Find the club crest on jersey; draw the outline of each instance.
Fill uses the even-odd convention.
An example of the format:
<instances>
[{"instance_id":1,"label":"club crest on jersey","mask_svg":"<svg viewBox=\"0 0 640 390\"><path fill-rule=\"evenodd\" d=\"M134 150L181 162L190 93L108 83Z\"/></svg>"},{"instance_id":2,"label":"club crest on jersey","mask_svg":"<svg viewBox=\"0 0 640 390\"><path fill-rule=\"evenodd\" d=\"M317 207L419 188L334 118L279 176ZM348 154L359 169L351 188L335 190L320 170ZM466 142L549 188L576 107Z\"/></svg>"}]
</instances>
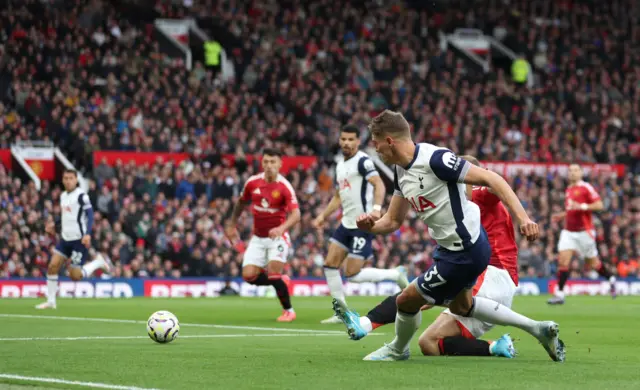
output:
<instances>
[{"instance_id":1,"label":"club crest on jersey","mask_svg":"<svg viewBox=\"0 0 640 390\"><path fill-rule=\"evenodd\" d=\"M411 205L415 212L423 212L428 209L431 208L436 208L436 205L425 197L423 196L420 196L416 197L412 197L407 199Z\"/></svg>"},{"instance_id":2,"label":"club crest on jersey","mask_svg":"<svg viewBox=\"0 0 640 390\"><path fill-rule=\"evenodd\" d=\"M352 189L351 188L349 181L346 179L345 179L340 182L340 190L348 189Z\"/></svg>"},{"instance_id":3,"label":"club crest on jersey","mask_svg":"<svg viewBox=\"0 0 640 390\"><path fill-rule=\"evenodd\" d=\"M272 198L277 199L280 197L280 192L278 190L274 190L271 194Z\"/></svg>"}]
</instances>

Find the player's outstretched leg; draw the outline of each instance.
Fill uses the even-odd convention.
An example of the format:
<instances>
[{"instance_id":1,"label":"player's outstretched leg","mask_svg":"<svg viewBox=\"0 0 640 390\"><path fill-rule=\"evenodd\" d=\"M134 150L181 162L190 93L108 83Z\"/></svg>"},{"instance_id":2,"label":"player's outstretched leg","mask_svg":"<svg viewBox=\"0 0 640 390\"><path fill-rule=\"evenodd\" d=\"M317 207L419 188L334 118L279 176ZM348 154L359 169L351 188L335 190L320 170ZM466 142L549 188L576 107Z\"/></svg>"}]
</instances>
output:
<instances>
[{"instance_id":1,"label":"player's outstretched leg","mask_svg":"<svg viewBox=\"0 0 640 390\"><path fill-rule=\"evenodd\" d=\"M290 296L290 280L288 276L283 274L285 263L277 260L268 261L267 268L267 279L276 291L277 296L283 309L282 315L276 319L279 322L293 322L296 318L296 313L292 306Z\"/></svg>"},{"instance_id":2,"label":"player's outstretched leg","mask_svg":"<svg viewBox=\"0 0 640 390\"><path fill-rule=\"evenodd\" d=\"M346 306L346 301L343 287L343 283L340 268L348 253L346 248L343 244L333 241L329 245L327 255L324 264L324 272L331 297L341 302ZM323 324L337 324L342 323L340 319L334 315L320 322Z\"/></svg>"},{"instance_id":3,"label":"player's outstretched leg","mask_svg":"<svg viewBox=\"0 0 640 390\"><path fill-rule=\"evenodd\" d=\"M557 275L557 284L556 291L553 297L548 300L548 304L553 305L559 305L564 304L565 300L564 287L568 279L569 275L569 271L568 267L559 267Z\"/></svg>"},{"instance_id":4,"label":"player's outstretched leg","mask_svg":"<svg viewBox=\"0 0 640 390\"><path fill-rule=\"evenodd\" d=\"M336 315L346 327L349 335L352 340L359 340L365 337L372 331L378 327L387 324L394 323L397 311L396 300L400 293L388 297L375 307L365 316L359 316L356 312L351 310L344 304L337 300L333 299L333 308Z\"/></svg>"},{"instance_id":5,"label":"player's outstretched leg","mask_svg":"<svg viewBox=\"0 0 640 390\"><path fill-rule=\"evenodd\" d=\"M510 358L514 358L516 353L511 337L507 334L494 341L487 341L476 338L470 331L472 323L462 324L459 320L470 322L479 320L474 319L455 317L451 313L443 312L436 319L422 334L419 339L419 344L422 354L428 356L496 356ZM477 327L475 330L476 334L481 335L487 327Z\"/></svg>"},{"instance_id":6,"label":"player's outstretched leg","mask_svg":"<svg viewBox=\"0 0 640 390\"><path fill-rule=\"evenodd\" d=\"M47 301L37 305L35 308L38 309L56 309L57 305L56 298L58 287L58 277L60 269L65 261L65 257L61 254L57 252L54 252L53 256L48 266L47 275Z\"/></svg>"},{"instance_id":7,"label":"player's outstretched leg","mask_svg":"<svg viewBox=\"0 0 640 390\"><path fill-rule=\"evenodd\" d=\"M415 284L411 284L401 292L396 301L398 309L395 320L396 328L396 336L392 342L371 353L364 358L364 360L379 361L391 361L406 360L410 357L409 344L415 333L419 327L421 322L421 313L420 309L426 302L418 292Z\"/></svg>"},{"instance_id":8,"label":"player's outstretched leg","mask_svg":"<svg viewBox=\"0 0 640 390\"><path fill-rule=\"evenodd\" d=\"M108 258L104 256L100 253L97 254L92 261L87 263L82 266L81 270L83 278L87 278L91 276L96 270L101 269L107 274L111 274L114 268L113 264Z\"/></svg>"},{"instance_id":9,"label":"player's outstretched leg","mask_svg":"<svg viewBox=\"0 0 640 390\"><path fill-rule=\"evenodd\" d=\"M470 296L471 292L468 292L471 304L465 305L452 304L450 307L451 313L469 317L473 317L485 322L507 326L514 326L527 332L540 341L552 360L561 362L565 360L565 349L563 341L559 339L559 327L557 323L550 321L536 321L524 316L497 302L487 298Z\"/></svg>"},{"instance_id":10,"label":"player's outstretched leg","mask_svg":"<svg viewBox=\"0 0 640 390\"><path fill-rule=\"evenodd\" d=\"M397 283L401 290L407 287L409 283L407 276L407 272L404 266L399 266L392 269L385 269L369 267L370 268L362 268L364 259L351 258L347 258L346 272L346 276L350 282L357 283L391 281L393 281Z\"/></svg>"},{"instance_id":11,"label":"player's outstretched leg","mask_svg":"<svg viewBox=\"0 0 640 390\"><path fill-rule=\"evenodd\" d=\"M616 297L616 278L609 270L601 260L596 257L594 257L586 260L587 263L596 270L598 274L610 283L610 293L613 299Z\"/></svg>"}]
</instances>

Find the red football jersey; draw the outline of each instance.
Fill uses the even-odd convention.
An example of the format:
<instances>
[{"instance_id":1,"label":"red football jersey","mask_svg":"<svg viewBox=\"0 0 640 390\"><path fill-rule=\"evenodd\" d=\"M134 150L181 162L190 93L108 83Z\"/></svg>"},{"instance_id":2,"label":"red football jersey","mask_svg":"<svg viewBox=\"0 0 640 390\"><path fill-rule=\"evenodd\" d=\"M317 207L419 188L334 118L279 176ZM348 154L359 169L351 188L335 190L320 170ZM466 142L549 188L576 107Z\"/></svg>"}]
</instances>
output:
<instances>
[{"instance_id":1,"label":"red football jersey","mask_svg":"<svg viewBox=\"0 0 640 390\"><path fill-rule=\"evenodd\" d=\"M267 182L264 177L264 173L250 177L245 184L242 194L242 200L246 202L251 202L251 211L254 217L254 234L259 237L268 237L269 230L279 226L286 220L288 212L298 208L298 202L293 188L289 181L281 175L278 175L277 180L273 182Z\"/></svg>"},{"instance_id":2,"label":"red football jersey","mask_svg":"<svg viewBox=\"0 0 640 390\"><path fill-rule=\"evenodd\" d=\"M481 224L485 229L492 248L492 252L490 263L494 267L507 270L517 287L519 281L518 276L518 250L511 216L506 208L497 196L489 191L487 187L478 187L474 186L472 193L472 201L479 206L481 214Z\"/></svg>"},{"instance_id":3,"label":"red football jersey","mask_svg":"<svg viewBox=\"0 0 640 390\"><path fill-rule=\"evenodd\" d=\"M592 211L590 210L568 210L569 204L571 202L582 204L582 203L589 204L595 203L601 199L598 193L597 193L592 185L583 181L579 181L579 182L568 187L565 192L565 206L566 210L565 223L565 229L572 232L587 231L593 230Z\"/></svg>"}]
</instances>

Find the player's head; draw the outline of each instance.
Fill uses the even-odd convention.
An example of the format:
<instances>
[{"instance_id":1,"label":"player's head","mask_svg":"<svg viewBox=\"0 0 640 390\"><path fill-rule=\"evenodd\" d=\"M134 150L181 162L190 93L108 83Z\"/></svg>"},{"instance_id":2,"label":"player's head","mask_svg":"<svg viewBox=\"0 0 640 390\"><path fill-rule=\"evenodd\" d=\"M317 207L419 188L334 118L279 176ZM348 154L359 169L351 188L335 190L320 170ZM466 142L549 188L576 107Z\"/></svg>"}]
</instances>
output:
<instances>
[{"instance_id":1,"label":"player's head","mask_svg":"<svg viewBox=\"0 0 640 390\"><path fill-rule=\"evenodd\" d=\"M63 185L65 189L65 191L70 192L74 190L77 187L78 183L78 178L77 171L76 171L72 169L66 169L63 174Z\"/></svg>"},{"instance_id":2,"label":"player's head","mask_svg":"<svg viewBox=\"0 0 640 390\"><path fill-rule=\"evenodd\" d=\"M262 164L263 170L266 176L272 180L276 178L281 168L282 164L282 153L278 149L272 148L265 148L263 151Z\"/></svg>"},{"instance_id":3,"label":"player's head","mask_svg":"<svg viewBox=\"0 0 640 390\"><path fill-rule=\"evenodd\" d=\"M481 165L478 159L475 157L471 155L460 155L462 156L458 156L461 158L476 166L481 167Z\"/></svg>"},{"instance_id":4,"label":"player's head","mask_svg":"<svg viewBox=\"0 0 640 390\"><path fill-rule=\"evenodd\" d=\"M359 132L358 127L354 125L348 124L341 129L339 143L343 154L346 159L354 155L358 150L360 145Z\"/></svg>"},{"instance_id":5,"label":"player's head","mask_svg":"<svg viewBox=\"0 0 640 390\"><path fill-rule=\"evenodd\" d=\"M394 111L386 110L373 118L369 126L372 136L372 141L381 160L388 164L397 164L399 155L398 146L403 144L412 143L409 124L402 114Z\"/></svg>"},{"instance_id":6,"label":"player's head","mask_svg":"<svg viewBox=\"0 0 640 390\"><path fill-rule=\"evenodd\" d=\"M568 173L568 179L570 183L575 183L579 181L583 178L583 172L581 166L577 164L572 164L569 166Z\"/></svg>"}]
</instances>

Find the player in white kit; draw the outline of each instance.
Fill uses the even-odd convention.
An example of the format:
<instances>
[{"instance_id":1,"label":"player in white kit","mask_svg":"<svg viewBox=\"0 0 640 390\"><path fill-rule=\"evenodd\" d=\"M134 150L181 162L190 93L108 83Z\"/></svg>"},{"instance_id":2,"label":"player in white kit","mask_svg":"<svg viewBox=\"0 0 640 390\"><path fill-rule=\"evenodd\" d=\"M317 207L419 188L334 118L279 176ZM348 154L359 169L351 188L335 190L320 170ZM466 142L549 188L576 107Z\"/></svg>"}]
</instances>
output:
<instances>
[{"instance_id":1,"label":"player in white kit","mask_svg":"<svg viewBox=\"0 0 640 390\"><path fill-rule=\"evenodd\" d=\"M68 272L71 279L77 281L90 276L98 269L102 269L109 274L113 267L110 261L99 253L91 263L83 264L89 256L88 249L91 245L91 231L93 223L93 210L88 196L78 185L77 171L72 170L65 170L63 177L63 185L65 190L61 195L60 201L61 211L61 238L55 249L47 271L47 301L36 306L37 309L56 309L56 295L58 287L58 273L65 262L70 261ZM48 234L55 234L55 224L51 223L46 228Z\"/></svg>"},{"instance_id":2,"label":"player in white kit","mask_svg":"<svg viewBox=\"0 0 640 390\"><path fill-rule=\"evenodd\" d=\"M393 269L363 268L364 262L373 257L372 240L374 235L357 229L356 218L360 215L368 213L376 218L380 217L386 189L373 163L366 153L359 151L360 141L358 127L348 124L341 130L339 142L344 158L336 167L336 191L329 204L316 218L312 224L319 229L328 217L334 213L338 208L342 207L342 216L341 223L332 236L324 265L324 270L331 296L335 299L345 302L345 298L340 270L346 258L345 275L350 281L356 283L369 282L377 282L387 280L395 281L401 289L409 285L404 267ZM342 322L338 317L333 316L321 322L325 324Z\"/></svg>"},{"instance_id":3,"label":"player in white kit","mask_svg":"<svg viewBox=\"0 0 640 390\"><path fill-rule=\"evenodd\" d=\"M438 244L433 254L434 262L424 275L418 276L396 299L398 309L395 322L395 340L366 356L365 360L389 361L409 359L409 342L421 323L421 307L426 304L448 307L452 314L474 318L487 323L515 326L537 338L554 361L564 361L564 349L558 338L559 326L551 321L534 321L489 298L472 295L472 288L490 262L491 248L487 235L481 224L479 207L465 197L465 184L489 187L511 211L522 235L531 241L539 237L539 226L529 218L516 195L503 178L493 172L474 166L448 149L425 143L417 144L412 141L410 126L402 114L386 110L372 120L370 127L374 145L381 159L388 164L395 164L394 194L387 212L379 220L367 214L357 217L357 227L375 234L387 234L399 229L411 207L425 223L431 236Z\"/></svg>"}]
</instances>

